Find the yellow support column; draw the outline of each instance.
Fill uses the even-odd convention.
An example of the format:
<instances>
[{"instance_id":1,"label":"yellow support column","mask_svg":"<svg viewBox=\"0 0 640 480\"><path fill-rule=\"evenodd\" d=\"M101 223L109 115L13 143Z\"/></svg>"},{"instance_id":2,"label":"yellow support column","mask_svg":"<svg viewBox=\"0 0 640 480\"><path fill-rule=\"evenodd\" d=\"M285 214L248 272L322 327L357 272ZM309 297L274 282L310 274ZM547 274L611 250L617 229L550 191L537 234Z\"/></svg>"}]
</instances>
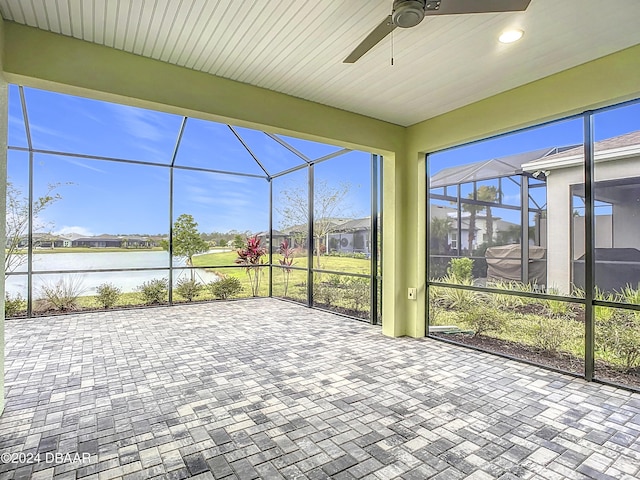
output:
<instances>
[{"instance_id":1,"label":"yellow support column","mask_svg":"<svg viewBox=\"0 0 640 480\"><path fill-rule=\"evenodd\" d=\"M6 193L7 171L7 135L8 113L8 86L2 73L4 45L4 23L0 16L0 153L0 209L2 220L0 223L0 250L5 252L6 236ZM3 274L0 278L0 305L1 309L0 318L0 414L3 411L5 402L4 397L4 321L5 281L4 270Z\"/></svg>"}]
</instances>

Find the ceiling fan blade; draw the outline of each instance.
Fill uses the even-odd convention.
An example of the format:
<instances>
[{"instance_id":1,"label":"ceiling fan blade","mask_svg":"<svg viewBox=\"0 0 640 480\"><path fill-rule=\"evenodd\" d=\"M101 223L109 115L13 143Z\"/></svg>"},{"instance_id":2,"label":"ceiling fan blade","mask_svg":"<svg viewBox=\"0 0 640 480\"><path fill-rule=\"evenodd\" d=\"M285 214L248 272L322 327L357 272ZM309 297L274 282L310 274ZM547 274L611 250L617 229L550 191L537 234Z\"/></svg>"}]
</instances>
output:
<instances>
[{"instance_id":1,"label":"ceiling fan blade","mask_svg":"<svg viewBox=\"0 0 640 480\"><path fill-rule=\"evenodd\" d=\"M525 11L531 0L444 0L436 1L426 0L425 16L440 15L463 14L498 12Z\"/></svg>"},{"instance_id":2,"label":"ceiling fan blade","mask_svg":"<svg viewBox=\"0 0 640 480\"><path fill-rule=\"evenodd\" d=\"M342 63L354 63L376 45L397 27L393 24L391 15L389 15L348 55Z\"/></svg>"}]
</instances>

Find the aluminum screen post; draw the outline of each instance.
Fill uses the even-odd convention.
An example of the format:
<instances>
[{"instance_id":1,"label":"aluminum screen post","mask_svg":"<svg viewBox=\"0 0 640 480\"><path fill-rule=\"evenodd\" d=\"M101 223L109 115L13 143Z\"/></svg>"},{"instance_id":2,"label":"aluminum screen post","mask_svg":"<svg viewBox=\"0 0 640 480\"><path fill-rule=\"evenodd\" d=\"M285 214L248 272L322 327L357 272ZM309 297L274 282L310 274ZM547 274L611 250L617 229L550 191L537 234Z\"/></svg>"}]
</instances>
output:
<instances>
[{"instance_id":1,"label":"aluminum screen post","mask_svg":"<svg viewBox=\"0 0 640 480\"><path fill-rule=\"evenodd\" d=\"M174 214L173 210L174 198L174 169L178 151L187 121L187 117L183 117L176 141L169 169L170 180L169 185L169 231L168 246L169 260L168 283L168 299L169 305L173 305L173 218Z\"/></svg>"},{"instance_id":2,"label":"aluminum screen post","mask_svg":"<svg viewBox=\"0 0 640 480\"><path fill-rule=\"evenodd\" d=\"M32 317L33 307L33 211L34 195L33 188L34 160L33 158L34 154L27 108L23 87L21 85L19 89L22 111L24 119L29 155L28 166L28 204L27 249L27 318Z\"/></svg>"},{"instance_id":3,"label":"aluminum screen post","mask_svg":"<svg viewBox=\"0 0 640 480\"><path fill-rule=\"evenodd\" d=\"M307 260L307 303L308 307L313 307L313 265L314 257L313 253L314 245L314 166L311 164L308 171L308 208L307 243L308 247Z\"/></svg>"},{"instance_id":4,"label":"aluminum screen post","mask_svg":"<svg viewBox=\"0 0 640 480\"><path fill-rule=\"evenodd\" d=\"M273 185L272 178L268 178L269 186L269 234L268 238L269 248L269 267L268 271L269 273L268 296L271 297L273 296Z\"/></svg>"},{"instance_id":5,"label":"aluminum screen post","mask_svg":"<svg viewBox=\"0 0 640 480\"><path fill-rule=\"evenodd\" d=\"M594 189L594 146L593 117L592 112L585 112L584 117L584 164L585 198L585 380L593 381L595 368L595 323L593 302L594 298L595 252L595 239L594 210L595 206Z\"/></svg>"},{"instance_id":6,"label":"aluminum screen post","mask_svg":"<svg viewBox=\"0 0 640 480\"><path fill-rule=\"evenodd\" d=\"M529 177L523 174L520 183L521 190L520 194L521 198L521 280L523 284L529 284L529 201Z\"/></svg>"},{"instance_id":7,"label":"aluminum screen post","mask_svg":"<svg viewBox=\"0 0 640 480\"><path fill-rule=\"evenodd\" d=\"M371 153L371 220L370 227L371 229L370 242L370 323L373 325L377 323L378 311L378 283L377 276L378 254L377 243L378 245L378 165L378 156Z\"/></svg>"},{"instance_id":8,"label":"aluminum screen post","mask_svg":"<svg viewBox=\"0 0 640 480\"><path fill-rule=\"evenodd\" d=\"M425 328L424 335L425 337L429 336L430 318L429 302L430 290L430 283L431 279L430 272L430 258L431 248L430 233L431 211L430 173L429 164L430 161L429 154L425 154L426 186L426 201L427 201L425 229L426 247L425 270L426 274L425 283Z\"/></svg>"}]
</instances>

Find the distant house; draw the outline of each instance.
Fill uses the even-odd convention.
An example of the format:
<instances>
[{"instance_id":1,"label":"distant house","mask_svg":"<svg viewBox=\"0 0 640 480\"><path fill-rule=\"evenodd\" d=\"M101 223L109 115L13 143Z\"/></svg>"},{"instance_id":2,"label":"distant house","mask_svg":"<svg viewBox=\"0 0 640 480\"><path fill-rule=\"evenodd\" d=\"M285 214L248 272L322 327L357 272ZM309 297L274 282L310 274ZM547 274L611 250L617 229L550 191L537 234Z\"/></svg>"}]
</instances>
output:
<instances>
[{"instance_id":1,"label":"distant house","mask_svg":"<svg viewBox=\"0 0 640 480\"><path fill-rule=\"evenodd\" d=\"M132 235L130 236L124 236L121 238L122 244L120 245L124 248L150 248L155 246L155 242L149 237L136 235Z\"/></svg>"},{"instance_id":2,"label":"distant house","mask_svg":"<svg viewBox=\"0 0 640 480\"><path fill-rule=\"evenodd\" d=\"M157 236L150 236L148 237L150 244L151 247L157 247L161 245L163 241L168 242L168 236L161 236L155 235Z\"/></svg>"},{"instance_id":3,"label":"distant house","mask_svg":"<svg viewBox=\"0 0 640 480\"><path fill-rule=\"evenodd\" d=\"M277 252L282 242L286 240L292 247L293 245L289 235L283 232L274 229L271 233L271 237L273 240L272 252ZM269 250L270 244L270 238L269 231L265 231L255 234L261 241L261 245Z\"/></svg>"},{"instance_id":4,"label":"distant house","mask_svg":"<svg viewBox=\"0 0 640 480\"><path fill-rule=\"evenodd\" d=\"M332 218L320 221L329 226L330 233L326 234L321 243L321 248L324 252L345 253L362 253L368 255L371 251L371 217L365 217L356 219ZM306 248L306 240L308 232L308 226L305 224L291 226L278 232L278 244L285 238L292 246ZM276 238L274 235L274 244L276 244Z\"/></svg>"},{"instance_id":5,"label":"distant house","mask_svg":"<svg viewBox=\"0 0 640 480\"><path fill-rule=\"evenodd\" d=\"M596 278L599 288L606 290L621 290L627 284L634 286L640 283L640 195L640 130L598 141L594 143L595 176L595 234ZM541 225L544 229L542 245L547 248L548 274L547 283L562 292L570 292L572 283L580 287L584 286L585 265L583 256L585 252L584 232L585 228L584 201L584 148L581 146L521 165L525 172L543 174L547 187L547 212Z\"/></svg>"},{"instance_id":6,"label":"distant house","mask_svg":"<svg viewBox=\"0 0 640 480\"><path fill-rule=\"evenodd\" d=\"M75 247L102 248L118 248L122 246L122 239L118 237L109 235L99 235L101 236L89 237L81 237L76 239L72 241L72 246Z\"/></svg>"},{"instance_id":7,"label":"distant house","mask_svg":"<svg viewBox=\"0 0 640 480\"><path fill-rule=\"evenodd\" d=\"M61 237L55 235L49 234L43 234L33 233L33 244L34 248L59 248L65 246L65 239Z\"/></svg>"},{"instance_id":8,"label":"distant house","mask_svg":"<svg viewBox=\"0 0 640 480\"><path fill-rule=\"evenodd\" d=\"M327 252L350 253L361 253L369 255L371 251L371 216L358 219L350 220L336 227L334 231L327 236Z\"/></svg>"},{"instance_id":9,"label":"distant house","mask_svg":"<svg viewBox=\"0 0 640 480\"><path fill-rule=\"evenodd\" d=\"M446 250L451 251L464 250L468 250L470 229L470 218L471 214L467 212L463 212L461 216L460 229L458 233L457 208L431 204L431 219L449 219L449 226L446 238ZM491 241L494 243L506 244L519 243L520 229L519 225L515 223L506 221L493 215L492 220L493 232ZM476 213L475 226L472 242L472 249L477 249L480 245L489 243L486 214L480 213Z\"/></svg>"}]
</instances>

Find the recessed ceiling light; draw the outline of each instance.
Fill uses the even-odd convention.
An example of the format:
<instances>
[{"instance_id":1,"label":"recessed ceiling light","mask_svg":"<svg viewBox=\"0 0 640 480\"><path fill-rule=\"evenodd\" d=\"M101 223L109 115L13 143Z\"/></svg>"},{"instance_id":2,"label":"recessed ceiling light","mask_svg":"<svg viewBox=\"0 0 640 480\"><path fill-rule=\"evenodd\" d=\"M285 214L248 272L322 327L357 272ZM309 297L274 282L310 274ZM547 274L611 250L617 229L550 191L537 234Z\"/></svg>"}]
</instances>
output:
<instances>
[{"instance_id":1,"label":"recessed ceiling light","mask_svg":"<svg viewBox=\"0 0 640 480\"><path fill-rule=\"evenodd\" d=\"M524 31L519 29L508 30L503 32L499 37L499 42L507 44L515 42L522 38Z\"/></svg>"}]
</instances>

